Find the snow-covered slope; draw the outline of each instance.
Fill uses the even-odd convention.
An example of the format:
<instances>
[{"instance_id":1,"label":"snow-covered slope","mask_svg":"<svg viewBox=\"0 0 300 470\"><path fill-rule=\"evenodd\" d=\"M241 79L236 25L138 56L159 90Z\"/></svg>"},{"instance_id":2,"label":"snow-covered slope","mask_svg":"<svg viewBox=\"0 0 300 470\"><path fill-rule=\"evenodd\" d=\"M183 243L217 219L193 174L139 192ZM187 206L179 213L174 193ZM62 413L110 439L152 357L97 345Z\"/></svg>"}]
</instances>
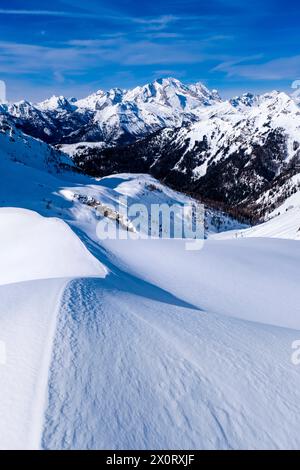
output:
<instances>
[{"instance_id":1,"label":"snow-covered slope","mask_svg":"<svg viewBox=\"0 0 300 470\"><path fill-rule=\"evenodd\" d=\"M0 114L0 161L2 165L6 161L9 166L11 161L40 170L46 171L50 173L58 173L68 169L75 169L74 164L67 154L65 154L54 149L43 142L27 135L15 127L15 126L9 117Z\"/></svg>"},{"instance_id":2,"label":"snow-covered slope","mask_svg":"<svg viewBox=\"0 0 300 470\"><path fill-rule=\"evenodd\" d=\"M85 276L103 277L107 274L105 267L91 255L83 244L65 223L61 220L50 218L46 219L34 212L22 209L0 208L0 294L1 298L0 315L0 341L5 345L6 359L5 364L0 364L0 423L0 449L16 449L39 448L43 424L44 409L47 397L48 377L57 318L60 307L60 300L69 279Z\"/></svg>"},{"instance_id":3,"label":"snow-covered slope","mask_svg":"<svg viewBox=\"0 0 300 470\"><path fill-rule=\"evenodd\" d=\"M248 216L252 214L254 221L267 216L268 210L262 199L263 194L272 188L280 176L280 185L284 185L295 173L299 172L300 146L300 113L298 105L285 93L273 92L256 98L254 106L235 107L229 102L219 103L199 110L198 121L180 129L164 129L133 144L119 148L99 149L87 148L72 156L75 162L92 175L99 176L121 171L128 172L133 168L137 171L149 173L179 190L185 190L206 200L238 210Z\"/></svg>"},{"instance_id":4,"label":"snow-covered slope","mask_svg":"<svg viewBox=\"0 0 300 470\"><path fill-rule=\"evenodd\" d=\"M0 257L1 270L0 277L0 285L41 279L58 278L70 278L78 276L89 276L96 275L100 276L103 271L101 267L71 230L66 223L59 219L41 217L37 213L22 209L8 208L0 208L0 246L6 248L1 250Z\"/></svg>"},{"instance_id":5,"label":"snow-covered slope","mask_svg":"<svg viewBox=\"0 0 300 470\"><path fill-rule=\"evenodd\" d=\"M5 133L0 133L0 173L1 177L0 194L0 294L1 298L0 315L0 341L6 357L0 359L0 449L18 449L39 448L43 426L45 404L47 399L48 373L51 361L52 349L61 297L70 279L86 276L103 277L107 274L106 268L96 260L62 218L52 218L61 214L64 204L59 208L53 208L51 200L61 184L56 176L60 175L71 179L76 176L71 172L72 164L66 156L50 148L45 144L22 134L7 123ZM31 209L45 214L47 219Z\"/></svg>"},{"instance_id":6,"label":"snow-covered slope","mask_svg":"<svg viewBox=\"0 0 300 470\"><path fill-rule=\"evenodd\" d=\"M217 239L239 238L250 237L284 238L285 239L300 240L300 207L298 206L289 210L285 213L274 217L263 223L255 226L250 229L236 231L236 230L226 232L212 235Z\"/></svg>"},{"instance_id":7,"label":"snow-covered slope","mask_svg":"<svg viewBox=\"0 0 300 470\"><path fill-rule=\"evenodd\" d=\"M274 179L283 174L282 184L299 171L300 127L300 113L297 99L284 93L275 91L261 95L246 94L223 102L217 92L208 90L203 84L186 85L173 78L157 79L152 83L129 90L115 88L106 92L101 90L81 100L55 96L41 103L34 105L26 101L2 106L0 114L10 118L18 127L28 134L58 146L69 154L80 167L93 176L99 176L127 172L149 173L178 190L189 192L207 201L212 201L219 207L235 211L237 215L256 221L265 219L269 213L268 209L261 205L262 195L273 186Z\"/></svg>"},{"instance_id":8,"label":"snow-covered slope","mask_svg":"<svg viewBox=\"0 0 300 470\"><path fill-rule=\"evenodd\" d=\"M0 371L1 396L0 405L0 450L29 449L39 449L44 418L44 411L47 399L48 373L51 361L53 339L55 335L57 316L60 306L60 301L67 284L67 280L57 279L38 280L0 286L1 305L0 310L0 323L1 327L0 338L5 354L5 359L1 358ZM3 244L0 249L1 253L7 249ZM26 267L30 269L30 264Z\"/></svg>"},{"instance_id":9,"label":"snow-covered slope","mask_svg":"<svg viewBox=\"0 0 300 470\"><path fill-rule=\"evenodd\" d=\"M299 371L290 361L290 345L298 335L298 331L245 321L199 310L183 304L181 300L136 278L118 275L103 281L74 281L66 291L59 317L51 369L48 404L46 411L42 447L48 449L259 449L298 448ZM169 267L165 257L161 256L157 271ZM183 289L197 272L190 271L189 279L181 278ZM197 285L199 300L203 288L200 280ZM137 255L143 256L146 252L137 249Z\"/></svg>"},{"instance_id":10,"label":"snow-covered slope","mask_svg":"<svg viewBox=\"0 0 300 470\"><path fill-rule=\"evenodd\" d=\"M101 179L94 179L74 172L67 157L39 141L24 135L8 121L0 139L0 179L0 258L3 268L0 278L0 340L5 347L6 360L0 356L0 448L89 449L185 449L300 448L298 428L300 376L297 367L291 362L292 344L300 335L300 305L298 291L300 271L300 243L294 240L272 240L267 237L205 241L200 251L186 251L185 240L102 240L98 238L99 206L117 208L120 196L127 196L129 203L143 202L148 208L153 203L162 202L182 204L190 199L146 175L118 174ZM208 234L217 229L212 220L217 215L226 228L235 228L235 221L212 211L207 214ZM279 218L291 213L281 202ZM286 204L298 204L296 192ZM237 112L226 103L227 112L236 116ZM127 234L127 228L120 225L119 229Z\"/></svg>"},{"instance_id":11,"label":"snow-covered slope","mask_svg":"<svg viewBox=\"0 0 300 470\"><path fill-rule=\"evenodd\" d=\"M72 105L65 97L61 96L57 97L58 96L52 96L52 97L42 102L38 103L37 108L41 110L42 111L55 111L59 112L60 111L71 112L75 110L76 106Z\"/></svg>"},{"instance_id":12,"label":"snow-covered slope","mask_svg":"<svg viewBox=\"0 0 300 470\"><path fill-rule=\"evenodd\" d=\"M215 238L221 239L247 237L259 237L280 238L300 240L300 173L292 177L279 187L275 185L272 189L267 191L262 195L260 203L268 212L268 216L266 222L244 230L230 231L226 233L216 234Z\"/></svg>"}]
</instances>

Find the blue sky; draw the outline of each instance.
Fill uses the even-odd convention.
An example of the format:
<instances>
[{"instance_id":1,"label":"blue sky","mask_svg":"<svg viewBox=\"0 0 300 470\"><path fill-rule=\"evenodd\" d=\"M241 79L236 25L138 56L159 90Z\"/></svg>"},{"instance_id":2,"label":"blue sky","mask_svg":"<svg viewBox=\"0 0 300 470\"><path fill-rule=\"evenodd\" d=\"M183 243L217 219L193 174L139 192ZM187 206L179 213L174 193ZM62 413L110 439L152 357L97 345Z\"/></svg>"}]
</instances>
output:
<instances>
[{"instance_id":1,"label":"blue sky","mask_svg":"<svg viewBox=\"0 0 300 470\"><path fill-rule=\"evenodd\" d=\"M211 88L217 88L223 96L227 97L246 91L262 92L272 89L289 90L292 81L300 78L300 33L299 22L300 4L295 1L270 0L245 2L238 0L164 0L160 1L106 0L51 0L44 9L45 2L33 0L0 0L0 79L5 80L8 88L8 98L12 100L25 98L33 101L43 99L53 94L82 97L93 91L118 86L124 88L146 83L163 76L173 76L187 83L201 81Z\"/></svg>"}]
</instances>

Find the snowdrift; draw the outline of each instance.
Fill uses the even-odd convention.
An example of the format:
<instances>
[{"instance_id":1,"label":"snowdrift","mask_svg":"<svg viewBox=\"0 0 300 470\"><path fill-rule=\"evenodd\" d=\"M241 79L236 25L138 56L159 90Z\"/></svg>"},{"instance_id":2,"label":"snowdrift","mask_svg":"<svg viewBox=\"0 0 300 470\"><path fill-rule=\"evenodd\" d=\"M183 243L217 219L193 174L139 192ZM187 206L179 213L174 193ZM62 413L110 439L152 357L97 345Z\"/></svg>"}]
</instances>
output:
<instances>
[{"instance_id":1,"label":"snowdrift","mask_svg":"<svg viewBox=\"0 0 300 470\"><path fill-rule=\"evenodd\" d=\"M0 263L1 267L0 278L0 284L7 284L38 279L61 278L70 278L82 276L101 276L105 275L105 270L101 265L89 252L83 244L62 220L42 217L36 213L26 210L10 208L0 208Z\"/></svg>"}]
</instances>

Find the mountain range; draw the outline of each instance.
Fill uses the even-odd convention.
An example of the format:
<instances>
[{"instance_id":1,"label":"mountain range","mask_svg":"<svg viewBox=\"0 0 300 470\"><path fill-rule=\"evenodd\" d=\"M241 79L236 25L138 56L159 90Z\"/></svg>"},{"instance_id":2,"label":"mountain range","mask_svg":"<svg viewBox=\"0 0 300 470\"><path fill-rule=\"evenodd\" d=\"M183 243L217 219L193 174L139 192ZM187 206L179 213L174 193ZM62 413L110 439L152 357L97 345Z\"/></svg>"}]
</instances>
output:
<instances>
[{"instance_id":1,"label":"mountain range","mask_svg":"<svg viewBox=\"0 0 300 470\"><path fill-rule=\"evenodd\" d=\"M34 104L27 101L0 105L0 113L3 119L9 120L17 129L50 145L71 156L76 166L92 176L102 176L122 172L147 172L175 189L188 193L209 204L233 213L252 222L266 220L272 212L288 197L299 190L300 156L300 111L298 102L286 93L275 91L261 95L246 94L223 101L216 90L209 91L203 84L186 85L173 78L164 78L131 90L115 88L106 92L101 90L83 99L53 97L43 102Z\"/></svg>"}]
</instances>

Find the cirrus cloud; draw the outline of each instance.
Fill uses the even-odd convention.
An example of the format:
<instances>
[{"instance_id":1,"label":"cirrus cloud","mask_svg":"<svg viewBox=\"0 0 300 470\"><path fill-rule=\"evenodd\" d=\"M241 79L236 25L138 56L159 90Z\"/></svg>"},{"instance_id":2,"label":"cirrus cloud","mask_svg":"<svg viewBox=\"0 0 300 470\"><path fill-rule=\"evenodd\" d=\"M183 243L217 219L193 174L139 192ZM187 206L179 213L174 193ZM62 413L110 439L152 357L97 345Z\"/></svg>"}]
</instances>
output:
<instances>
[{"instance_id":1,"label":"cirrus cloud","mask_svg":"<svg viewBox=\"0 0 300 470\"><path fill-rule=\"evenodd\" d=\"M296 56L284 57L257 63L244 63L247 59L225 62L220 64L212 70L225 72L228 77L239 77L254 80L284 80L288 79L292 80L296 77L300 77L300 55L294 55Z\"/></svg>"}]
</instances>

